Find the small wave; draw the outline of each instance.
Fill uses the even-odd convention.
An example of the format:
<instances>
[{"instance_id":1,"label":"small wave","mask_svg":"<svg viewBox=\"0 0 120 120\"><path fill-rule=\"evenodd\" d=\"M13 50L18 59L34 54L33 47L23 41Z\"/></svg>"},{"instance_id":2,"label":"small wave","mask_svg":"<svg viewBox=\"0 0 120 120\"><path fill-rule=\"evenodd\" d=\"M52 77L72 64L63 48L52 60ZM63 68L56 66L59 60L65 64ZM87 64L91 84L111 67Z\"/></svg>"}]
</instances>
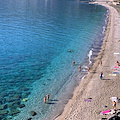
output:
<instances>
[{"instance_id":1,"label":"small wave","mask_svg":"<svg viewBox=\"0 0 120 120\"><path fill-rule=\"evenodd\" d=\"M86 65L83 65L82 69L83 68L87 69L88 67Z\"/></svg>"},{"instance_id":2,"label":"small wave","mask_svg":"<svg viewBox=\"0 0 120 120\"><path fill-rule=\"evenodd\" d=\"M86 76L85 74L81 79L81 82Z\"/></svg>"},{"instance_id":3,"label":"small wave","mask_svg":"<svg viewBox=\"0 0 120 120\"><path fill-rule=\"evenodd\" d=\"M85 69L83 69L82 72L87 72L87 70Z\"/></svg>"},{"instance_id":4,"label":"small wave","mask_svg":"<svg viewBox=\"0 0 120 120\"><path fill-rule=\"evenodd\" d=\"M102 34L104 35L106 30L109 19L109 10L107 10L107 12L105 22L105 26L104 24Z\"/></svg>"},{"instance_id":5,"label":"small wave","mask_svg":"<svg viewBox=\"0 0 120 120\"><path fill-rule=\"evenodd\" d=\"M106 26L103 26L103 29L102 34L104 34L106 29Z\"/></svg>"},{"instance_id":6,"label":"small wave","mask_svg":"<svg viewBox=\"0 0 120 120\"><path fill-rule=\"evenodd\" d=\"M93 48L89 51L88 55L89 59L89 64L91 64L92 63L91 58L93 50Z\"/></svg>"}]
</instances>

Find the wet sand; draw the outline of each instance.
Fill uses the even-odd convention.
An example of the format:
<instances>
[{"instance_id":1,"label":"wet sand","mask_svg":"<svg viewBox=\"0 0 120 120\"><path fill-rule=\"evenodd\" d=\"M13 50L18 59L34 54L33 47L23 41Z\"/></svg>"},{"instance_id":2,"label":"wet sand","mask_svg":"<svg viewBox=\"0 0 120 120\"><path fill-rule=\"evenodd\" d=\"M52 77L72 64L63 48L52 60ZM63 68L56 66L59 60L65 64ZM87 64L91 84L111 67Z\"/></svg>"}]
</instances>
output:
<instances>
[{"instance_id":1,"label":"wet sand","mask_svg":"<svg viewBox=\"0 0 120 120\"><path fill-rule=\"evenodd\" d=\"M109 20L102 47L101 51L98 56L95 60L94 64L90 70L90 72L86 77L85 79L81 81L80 85L75 89L73 97L69 101L65 107L63 112L60 116L55 119L58 120L100 120L103 118L108 118L112 115L100 115L101 111L112 109L112 101L109 99L112 97L116 97L120 98L120 74L116 74L116 76L111 76L108 74L113 74L113 71L110 69L113 68L115 65L116 67L116 61L118 61L120 62L120 52L120 42L117 41L120 40L120 17L116 9L111 6L108 5L108 4L100 2L97 3L107 7L110 11ZM100 76L99 78L101 72L103 72L104 76L103 80L100 80ZM117 103L117 109L120 109L120 103ZM90 101L85 101L85 99L87 99L90 98ZM102 60L102 65L100 65L100 61ZM113 54L116 53L118 54Z\"/></svg>"}]
</instances>

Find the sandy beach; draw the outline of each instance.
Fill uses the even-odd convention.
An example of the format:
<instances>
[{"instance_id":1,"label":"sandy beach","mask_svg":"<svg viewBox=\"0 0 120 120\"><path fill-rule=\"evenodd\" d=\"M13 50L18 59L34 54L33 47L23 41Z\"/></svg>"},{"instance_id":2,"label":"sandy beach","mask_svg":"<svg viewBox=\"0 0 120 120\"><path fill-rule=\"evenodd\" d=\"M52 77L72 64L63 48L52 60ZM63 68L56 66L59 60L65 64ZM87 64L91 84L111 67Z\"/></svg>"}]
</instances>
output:
<instances>
[{"instance_id":1,"label":"sandy beach","mask_svg":"<svg viewBox=\"0 0 120 120\"><path fill-rule=\"evenodd\" d=\"M120 17L116 9L111 6L108 5L108 4L100 2L97 3L107 7L108 8L110 13L109 16L109 20L103 43L101 50L101 51L98 56L95 60L94 64L90 70L90 73L86 76L84 80L82 80L79 86L75 89L73 97L69 101L65 107L63 113L55 120L100 120L103 118L108 118L112 115L102 115L100 114L102 111L109 110L113 109L112 104L111 97L116 97L120 98L120 74L114 74L113 76L113 72L117 72L112 70L116 65L116 61L120 61ZM104 76L102 80L101 80L99 76L102 71ZM120 103L117 103L117 112L119 108L120 110ZM100 65L100 61L102 61L102 65ZM88 98L90 98L89 101L88 100L87 102ZM116 70L120 70L119 68Z\"/></svg>"}]
</instances>

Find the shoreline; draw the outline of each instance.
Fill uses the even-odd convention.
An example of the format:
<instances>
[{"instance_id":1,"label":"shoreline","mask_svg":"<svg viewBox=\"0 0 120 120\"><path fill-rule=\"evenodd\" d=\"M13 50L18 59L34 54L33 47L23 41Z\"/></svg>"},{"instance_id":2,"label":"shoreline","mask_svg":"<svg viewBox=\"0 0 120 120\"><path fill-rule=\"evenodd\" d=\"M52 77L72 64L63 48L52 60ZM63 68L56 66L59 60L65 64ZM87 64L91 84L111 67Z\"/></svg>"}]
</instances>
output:
<instances>
[{"instance_id":1,"label":"shoreline","mask_svg":"<svg viewBox=\"0 0 120 120\"><path fill-rule=\"evenodd\" d=\"M61 103L66 105L68 101L66 102L65 100L65 103L61 102ZM35 109L35 111L38 111L37 113L39 113L41 115L40 112L38 109L37 110ZM36 119L37 120L38 119L38 116L36 116L33 119ZM71 99L72 98L72 95L70 94L70 97L67 97ZM30 100L33 99L32 97L29 98ZM75 88L80 84L77 84L77 86L75 86ZM40 91L39 92L37 91L38 93L40 93ZM39 101L41 101L40 99ZM40 104L40 102L38 102ZM58 103L57 101L56 103ZM28 103L26 103L28 105ZM27 111L29 111L29 109ZM24 111L24 113L26 112ZM101 44L100 47L101 47ZM78 71L78 68L77 71ZM75 79L72 79L75 80ZM39 88L39 87L36 87ZM36 98L33 98L36 99ZM56 115L55 118L56 118ZM73 94L73 92L72 93ZM102 38L103 39L103 38ZM91 49L90 49L91 50ZM88 55L88 54L87 55ZM87 61L88 62L88 61ZM85 62L86 63L86 62ZM35 93L34 94L35 94ZM71 98L70 97L71 97ZM35 101L36 101L36 100ZM29 101L28 101L29 102ZM36 105L35 105L36 106ZM58 107L57 107L58 108ZM64 109L64 108L63 108ZM62 111L61 111L62 112ZM19 116L19 115L18 115ZM59 115L58 115L59 116Z\"/></svg>"},{"instance_id":2,"label":"shoreline","mask_svg":"<svg viewBox=\"0 0 120 120\"><path fill-rule=\"evenodd\" d=\"M95 61L90 71L90 74L85 77L85 79L80 82L80 84L75 90L73 94L73 96L66 105L62 114L55 119L58 120L67 120L71 119L78 120L97 120L101 118L109 117L111 115L105 116L100 115L100 112L104 110L105 110L105 108L101 107L105 105L107 106L106 110L107 109L112 109L112 102L110 101L110 97L114 97L115 96L119 98L120 96L115 92L120 90L117 88L119 87L115 88L113 87L118 86L118 82L119 76L118 74L116 77L109 76L108 73L112 74L110 69L114 66L116 61L120 61L120 57L119 59L118 56L113 57L113 51L114 53L116 49L118 53L119 47L116 43L116 41L114 41L116 36L115 32L117 32L116 29L115 22L117 21L114 19L118 18L118 12L112 7L107 4L105 4L98 2L98 4L108 8L110 13L109 14L109 19L106 32L105 31L105 35L101 50L101 52L99 53L97 58L95 58ZM99 75L102 70L103 74L104 72L105 80L101 81L99 78ZM92 98L91 102L86 102L83 100L87 98ZM103 63L103 64L101 67L99 63L101 59ZM113 80L115 81L115 85L113 84ZM113 79L117 79L116 81ZM111 89L112 91L112 92L110 91ZM111 49L112 47L112 51Z\"/></svg>"}]
</instances>

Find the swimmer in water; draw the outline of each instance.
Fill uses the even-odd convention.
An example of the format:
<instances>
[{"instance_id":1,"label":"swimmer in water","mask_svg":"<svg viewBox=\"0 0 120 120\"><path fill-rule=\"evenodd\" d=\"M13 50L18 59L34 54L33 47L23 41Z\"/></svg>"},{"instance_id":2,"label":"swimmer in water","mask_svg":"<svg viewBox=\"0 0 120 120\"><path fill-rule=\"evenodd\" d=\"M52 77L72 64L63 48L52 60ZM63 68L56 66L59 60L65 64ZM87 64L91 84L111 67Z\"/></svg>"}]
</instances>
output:
<instances>
[{"instance_id":1,"label":"swimmer in water","mask_svg":"<svg viewBox=\"0 0 120 120\"><path fill-rule=\"evenodd\" d=\"M75 65L75 61L73 61L73 65Z\"/></svg>"},{"instance_id":2,"label":"swimmer in water","mask_svg":"<svg viewBox=\"0 0 120 120\"><path fill-rule=\"evenodd\" d=\"M79 66L79 73L81 70L81 66Z\"/></svg>"}]
</instances>

